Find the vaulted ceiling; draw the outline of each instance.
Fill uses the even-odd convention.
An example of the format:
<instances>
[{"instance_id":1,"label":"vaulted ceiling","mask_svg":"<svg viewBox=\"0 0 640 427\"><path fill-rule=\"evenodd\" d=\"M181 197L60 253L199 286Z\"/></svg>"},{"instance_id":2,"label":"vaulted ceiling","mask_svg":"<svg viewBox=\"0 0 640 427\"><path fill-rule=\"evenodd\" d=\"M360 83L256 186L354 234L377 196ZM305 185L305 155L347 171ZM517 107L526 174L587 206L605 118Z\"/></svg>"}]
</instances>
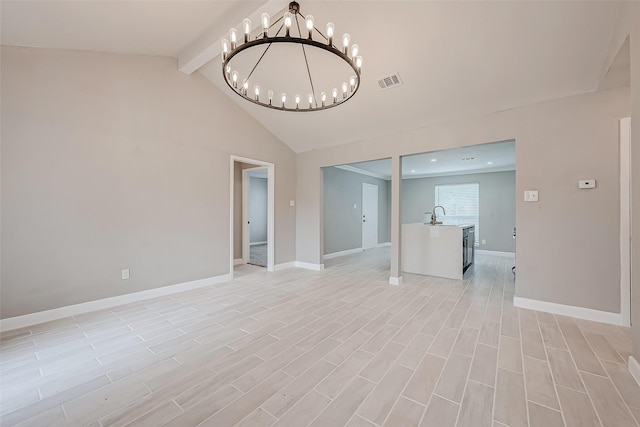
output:
<instances>
[{"instance_id":1,"label":"vaulted ceiling","mask_svg":"<svg viewBox=\"0 0 640 427\"><path fill-rule=\"evenodd\" d=\"M169 56L176 57L181 72L200 72L271 132L297 152L387 135L391 144L394 134L438 123L592 91L599 88L627 84L624 72L624 42L615 42L623 3L612 1L528 1L500 2L478 1L344 1L310 0L300 2L304 13L314 15L318 27L330 20L335 23L338 35L347 30L360 47L365 60L361 88L353 99L337 108L311 113L289 113L265 109L243 100L228 89L222 77L220 62L220 41L232 26L238 27L243 17L251 16L256 24L262 10L274 14L289 3L281 0L247 1L14 1L2 0L1 44L11 45ZM385 90L379 88L377 79L399 72L404 85ZM607 78L610 68L616 72L616 78Z\"/></svg>"}]
</instances>

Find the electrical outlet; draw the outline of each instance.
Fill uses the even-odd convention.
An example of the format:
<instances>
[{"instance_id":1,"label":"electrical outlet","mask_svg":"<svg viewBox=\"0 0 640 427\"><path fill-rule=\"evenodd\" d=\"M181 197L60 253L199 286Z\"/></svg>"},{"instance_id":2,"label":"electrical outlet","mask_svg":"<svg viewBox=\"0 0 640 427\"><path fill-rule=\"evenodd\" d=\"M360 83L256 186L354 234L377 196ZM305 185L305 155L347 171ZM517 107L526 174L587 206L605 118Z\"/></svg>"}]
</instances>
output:
<instances>
[{"instance_id":1,"label":"electrical outlet","mask_svg":"<svg viewBox=\"0 0 640 427\"><path fill-rule=\"evenodd\" d=\"M121 278L122 280L126 280L130 278L130 270L128 269L123 269L121 273Z\"/></svg>"}]
</instances>

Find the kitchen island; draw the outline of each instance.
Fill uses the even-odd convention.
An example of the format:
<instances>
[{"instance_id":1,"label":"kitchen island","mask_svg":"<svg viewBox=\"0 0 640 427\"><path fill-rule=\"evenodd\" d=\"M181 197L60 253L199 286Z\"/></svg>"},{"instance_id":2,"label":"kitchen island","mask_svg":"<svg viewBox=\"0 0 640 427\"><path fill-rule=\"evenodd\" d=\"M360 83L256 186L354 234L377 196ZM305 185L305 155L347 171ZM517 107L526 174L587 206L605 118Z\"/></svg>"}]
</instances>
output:
<instances>
[{"instance_id":1,"label":"kitchen island","mask_svg":"<svg viewBox=\"0 0 640 427\"><path fill-rule=\"evenodd\" d=\"M402 225L401 248L401 268L403 272L441 277L461 280L465 271L474 261L474 241L475 225L436 225L416 223Z\"/></svg>"}]
</instances>

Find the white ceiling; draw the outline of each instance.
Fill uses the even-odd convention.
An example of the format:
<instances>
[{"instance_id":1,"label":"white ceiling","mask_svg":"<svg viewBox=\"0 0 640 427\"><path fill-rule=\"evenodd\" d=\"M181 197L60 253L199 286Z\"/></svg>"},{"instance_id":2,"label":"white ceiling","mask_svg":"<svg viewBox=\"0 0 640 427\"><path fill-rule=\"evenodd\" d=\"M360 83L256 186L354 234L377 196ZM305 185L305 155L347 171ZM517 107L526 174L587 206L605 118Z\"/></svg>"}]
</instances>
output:
<instances>
[{"instance_id":1,"label":"white ceiling","mask_svg":"<svg viewBox=\"0 0 640 427\"><path fill-rule=\"evenodd\" d=\"M232 26L238 26L244 16L259 14L262 9L280 7L287 2L276 0L250 1L12 1L2 0L1 44L173 56L182 64L196 57L202 62L189 62L194 70L209 60L200 70L209 79L270 131L297 152L389 135L438 123L596 90L602 82L612 34L618 20L619 2L573 1L456 2L434 1L353 1L307 0L301 2L302 13L314 15L319 29L330 19L335 23L337 35L347 30L360 46L364 61L362 86L352 100L334 109L311 113L289 113L265 109L243 100L228 89L222 78L218 44ZM378 88L377 79L400 72L404 85L383 91Z\"/></svg>"},{"instance_id":2,"label":"white ceiling","mask_svg":"<svg viewBox=\"0 0 640 427\"><path fill-rule=\"evenodd\" d=\"M243 17L259 7L263 1L239 1L143 0L116 1L108 0L81 0L75 1L39 0L1 0L0 5L2 13L0 35L2 44L9 45L151 55L171 56L177 57L181 51L213 26L227 28L228 22L241 21Z\"/></svg>"},{"instance_id":3,"label":"white ceiling","mask_svg":"<svg viewBox=\"0 0 640 427\"><path fill-rule=\"evenodd\" d=\"M440 176L515 170L516 165L515 148L515 141L505 141L496 143L484 144L406 156L402 157L402 175L404 179ZM385 179L391 179L391 159L381 159L372 161L348 164L345 169L374 176Z\"/></svg>"}]
</instances>

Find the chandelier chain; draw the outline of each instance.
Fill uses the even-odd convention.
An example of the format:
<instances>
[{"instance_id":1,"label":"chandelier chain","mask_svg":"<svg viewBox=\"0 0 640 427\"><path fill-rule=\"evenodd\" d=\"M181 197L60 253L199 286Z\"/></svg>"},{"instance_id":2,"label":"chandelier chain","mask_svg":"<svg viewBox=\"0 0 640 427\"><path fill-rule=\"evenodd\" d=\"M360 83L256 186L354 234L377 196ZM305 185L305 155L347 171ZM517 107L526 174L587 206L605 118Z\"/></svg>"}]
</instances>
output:
<instances>
[{"instance_id":1,"label":"chandelier chain","mask_svg":"<svg viewBox=\"0 0 640 427\"><path fill-rule=\"evenodd\" d=\"M311 88L311 93L313 94L313 98L315 103L316 108L317 106L317 98L311 74L307 56L306 53L305 46L301 45L302 50L308 75ZM299 34L302 38L302 32L301 32L298 18L296 13L296 23L299 33Z\"/></svg>"}]
</instances>

